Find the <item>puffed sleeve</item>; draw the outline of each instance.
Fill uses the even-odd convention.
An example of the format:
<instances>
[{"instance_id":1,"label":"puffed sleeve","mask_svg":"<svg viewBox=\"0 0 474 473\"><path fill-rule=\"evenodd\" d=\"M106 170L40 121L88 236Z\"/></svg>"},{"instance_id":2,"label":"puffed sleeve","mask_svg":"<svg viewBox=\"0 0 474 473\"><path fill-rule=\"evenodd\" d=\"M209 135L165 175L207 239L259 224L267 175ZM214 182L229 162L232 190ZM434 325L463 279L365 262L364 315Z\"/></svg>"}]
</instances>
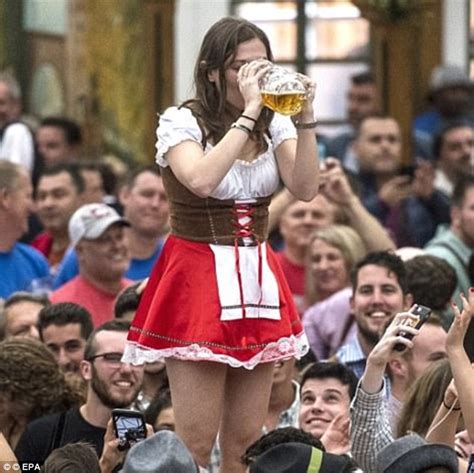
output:
<instances>
[{"instance_id":1,"label":"puffed sleeve","mask_svg":"<svg viewBox=\"0 0 474 473\"><path fill-rule=\"evenodd\" d=\"M272 121L269 127L269 129L274 150L284 141L290 139L297 139L297 133L293 123L289 116L285 116L275 113Z\"/></svg>"},{"instance_id":2,"label":"puffed sleeve","mask_svg":"<svg viewBox=\"0 0 474 473\"><path fill-rule=\"evenodd\" d=\"M169 107L160 117L159 125L156 132L157 138L156 147L157 151L156 156L156 163L163 167L167 167L168 165L165 155L170 148L180 143L188 140L195 141L200 144L202 143L202 133L196 119L188 108Z\"/></svg>"}]
</instances>

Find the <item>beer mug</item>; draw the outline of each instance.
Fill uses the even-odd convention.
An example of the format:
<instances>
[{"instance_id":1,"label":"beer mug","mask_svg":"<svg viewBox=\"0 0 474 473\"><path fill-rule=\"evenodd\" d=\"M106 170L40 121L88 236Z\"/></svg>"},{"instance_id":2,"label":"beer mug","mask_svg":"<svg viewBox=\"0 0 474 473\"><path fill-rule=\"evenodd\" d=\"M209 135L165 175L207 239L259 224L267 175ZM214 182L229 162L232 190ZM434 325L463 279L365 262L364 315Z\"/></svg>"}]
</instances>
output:
<instances>
[{"instance_id":1,"label":"beer mug","mask_svg":"<svg viewBox=\"0 0 474 473\"><path fill-rule=\"evenodd\" d=\"M262 95L263 104L270 109L281 114L291 116L300 113L306 99L306 90L304 85L296 73L288 70L280 66L273 65L267 74L259 81L259 85Z\"/></svg>"}]
</instances>

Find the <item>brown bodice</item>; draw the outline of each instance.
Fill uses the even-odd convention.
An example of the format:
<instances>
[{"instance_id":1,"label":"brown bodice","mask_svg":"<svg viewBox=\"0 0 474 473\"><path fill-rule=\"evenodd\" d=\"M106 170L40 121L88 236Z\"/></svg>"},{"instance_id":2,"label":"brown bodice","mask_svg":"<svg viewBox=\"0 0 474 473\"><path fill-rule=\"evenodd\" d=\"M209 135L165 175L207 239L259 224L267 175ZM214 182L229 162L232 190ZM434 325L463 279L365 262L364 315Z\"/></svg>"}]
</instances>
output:
<instances>
[{"instance_id":1,"label":"brown bodice","mask_svg":"<svg viewBox=\"0 0 474 473\"><path fill-rule=\"evenodd\" d=\"M223 245L234 245L237 240L238 246L244 246L244 236L251 236L255 244L267 240L268 224L268 207L272 196L256 199L255 203L239 205L234 199L221 200L210 197L206 198L201 198L195 195L177 180L170 167L161 168L163 182L169 198L170 206L171 233L175 236L194 241ZM247 216L250 220L249 224L244 226L238 224L238 215ZM249 238L245 238L246 244L248 246Z\"/></svg>"}]
</instances>

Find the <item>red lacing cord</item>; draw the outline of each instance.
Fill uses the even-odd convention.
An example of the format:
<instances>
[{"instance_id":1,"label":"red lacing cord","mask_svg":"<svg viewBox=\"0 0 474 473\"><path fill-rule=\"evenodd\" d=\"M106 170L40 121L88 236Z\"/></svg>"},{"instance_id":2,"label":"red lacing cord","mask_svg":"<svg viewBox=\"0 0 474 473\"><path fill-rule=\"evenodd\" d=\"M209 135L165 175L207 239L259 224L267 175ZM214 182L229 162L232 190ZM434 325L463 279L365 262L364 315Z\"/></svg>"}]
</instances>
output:
<instances>
[{"instance_id":1,"label":"red lacing cord","mask_svg":"<svg viewBox=\"0 0 474 473\"><path fill-rule=\"evenodd\" d=\"M255 236L253 228L253 215L255 208L249 204L236 204L232 210L234 217L234 221L233 223L236 228L234 232L234 246L236 269L238 280L243 319L246 317L246 309L243 292L242 275L240 269L240 259L238 241L239 238L254 238ZM263 295L262 287L263 271L261 245L260 241L257 241L258 251L258 282L260 290L260 297L258 303L260 307ZM241 222L244 218L248 218L249 222Z\"/></svg>"}]
</instances>

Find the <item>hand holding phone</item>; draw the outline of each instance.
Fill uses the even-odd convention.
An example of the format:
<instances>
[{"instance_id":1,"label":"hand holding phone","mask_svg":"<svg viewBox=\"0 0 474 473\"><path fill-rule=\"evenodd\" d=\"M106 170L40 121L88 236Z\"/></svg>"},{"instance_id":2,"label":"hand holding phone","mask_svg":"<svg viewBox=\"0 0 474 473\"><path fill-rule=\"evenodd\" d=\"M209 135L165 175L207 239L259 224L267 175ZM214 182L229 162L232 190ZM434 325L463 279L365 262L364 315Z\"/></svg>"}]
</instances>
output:
<instances>
[{"instance_id":1,"label":"hand holding phone","mask_svg":"<svg viewBox=\"0 0 474 473\"><path fill-rule=\"evenodd\" d=\"M412 315L416 316L416 319L407 319L405 324L415 328L419 330L422 326L429 318L431 314L431 309L423 305L415 304L409 311ZM407 347L401 343L397 343L394 347L394 351L404 351ZM413 334L408 333L400 331L400 335L410 340L413 338Z\"/></svg>"},{"instance_id":2,"label":"hand holding phone","mask_svg":"<svg viewBox=\"0 0 474 473\"><path fill-rule=\"evenodd\" d=\"M145 439L147 431L144 417L141 412L127 409L112 409L112 418L116 437L120 439L119 450L124 450L128 449L133 445Z\"/></svg>"}]
</instances>

